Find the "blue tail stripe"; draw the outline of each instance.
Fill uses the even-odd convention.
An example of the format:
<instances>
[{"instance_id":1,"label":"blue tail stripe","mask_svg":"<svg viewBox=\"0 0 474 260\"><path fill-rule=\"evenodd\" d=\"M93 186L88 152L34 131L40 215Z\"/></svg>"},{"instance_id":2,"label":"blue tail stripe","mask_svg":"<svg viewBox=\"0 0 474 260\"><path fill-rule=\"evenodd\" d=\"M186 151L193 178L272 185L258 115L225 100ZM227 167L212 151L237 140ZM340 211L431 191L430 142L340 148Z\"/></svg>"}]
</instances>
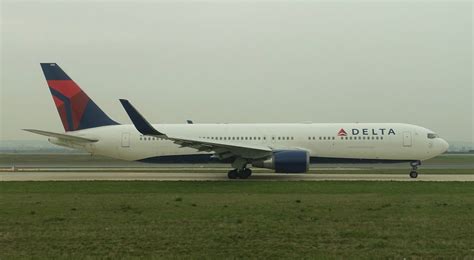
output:
<instances>
[{"instance_id":1,"label":"blue tail stripe","mask_svg":"<svg viewBox=\"0 0 474 260\"><path fill-rule=\"evenodd\" d=\"M116 122L108 117L92 100L89 100L85 108L85 110L81 119L79 123L79 125L78 129L84 129L102 126L113 125L118 125L120 124Z\"/></svg>"},{"instance_id":2,"label":"blue tail stripe","mask_svg":"<svg viewBox=\"0 0 474 260\"><path fill-rule=\"evenodd\" d=\"M47 80L71 80L69 76L55 63L41 63L41 66L46 79Z\"/></svg>"}]
</instances>

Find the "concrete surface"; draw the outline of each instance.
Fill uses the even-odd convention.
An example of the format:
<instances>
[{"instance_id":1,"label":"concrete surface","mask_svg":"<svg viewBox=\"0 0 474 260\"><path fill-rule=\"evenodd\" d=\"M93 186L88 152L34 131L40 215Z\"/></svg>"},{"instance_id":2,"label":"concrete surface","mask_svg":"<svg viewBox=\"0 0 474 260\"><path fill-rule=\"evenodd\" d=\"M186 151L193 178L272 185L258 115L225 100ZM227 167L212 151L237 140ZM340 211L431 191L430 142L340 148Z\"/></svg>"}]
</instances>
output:
<instances>
[{"instance_id":1,"label":"concrete surface","mask_svg":"<svg viewBox=\"0 0 474 260\"><path fill-rule=\"evenodd\" d=\"M408 174L364 174L355 172L350 174L286 174L264 173L255 173L247 180L228 180L226 173L194 172L183 173L177 172L79 172L70 171L66 172L0 172L0 181L77 181L100 180L111 180L130 181L135 180L146 181L277 181L281 180L286 181L328 181L333 180L356 181L470 181L474 181L474 175L468 174L437 174L419 174L418 179L413 179L409 178Z\"/></svg>"}]
</instances>

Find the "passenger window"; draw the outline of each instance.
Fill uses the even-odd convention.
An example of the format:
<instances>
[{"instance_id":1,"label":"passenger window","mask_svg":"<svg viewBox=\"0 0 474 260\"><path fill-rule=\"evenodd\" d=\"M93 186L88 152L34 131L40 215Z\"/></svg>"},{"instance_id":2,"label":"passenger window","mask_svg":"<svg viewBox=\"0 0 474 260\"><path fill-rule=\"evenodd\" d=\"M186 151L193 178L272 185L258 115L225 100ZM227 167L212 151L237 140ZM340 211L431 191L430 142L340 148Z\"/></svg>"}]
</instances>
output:
<instances>
[{"instance_id":1,"label":"passenger window","mask_svg":"<svg viewBox=\"0 0 474 260\"><path fill-rule=\"evenodd\" d=\"M263 137L263 140L266 140L266 137Z\"/></svg>"},{"instance_id":2,"label":"passenger window","mask_svg":"<svg viewBox=\"0 0 474 260\"><path fill-rule=\"evenodd\" d=\"M381 140L383 140L383 137L380 137Z\"/></svg>"}]
</instances>

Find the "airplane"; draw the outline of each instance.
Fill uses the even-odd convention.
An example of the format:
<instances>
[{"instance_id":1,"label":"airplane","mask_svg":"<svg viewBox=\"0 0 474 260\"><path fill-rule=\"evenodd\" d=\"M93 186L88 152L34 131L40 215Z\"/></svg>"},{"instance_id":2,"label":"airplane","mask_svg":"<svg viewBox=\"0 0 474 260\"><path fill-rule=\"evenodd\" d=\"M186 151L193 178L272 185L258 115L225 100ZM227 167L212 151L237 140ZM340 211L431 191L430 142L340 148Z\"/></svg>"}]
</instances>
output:
<instances>
[{"instance_id":1,"label":"airplane","mask_svg":"<svg viewBox=\"0 0 474 260\"><path fill-rule=\"evenodd\" d=\"M439 155L447 151L449 144L432 131L424 127L401 123L311 123L247 124L150 124L127 99L119 99L133 124L121 124L111 118L55 63L41 63L41 67L60 117L65 133L58 133L33 129L24 130L49 137L50 142L57 145L83 150L94 155L101 155L124 160L154 163L194 163L215 162L230 163L232 167L227 174L229 179L248 179L252 173L250 167L272 169L277 173L306 173L312 163L388 163L409 162L411 167L410 178L417 178L418 174L417 169L421 162Z\"/></svg>"}]
</instances>

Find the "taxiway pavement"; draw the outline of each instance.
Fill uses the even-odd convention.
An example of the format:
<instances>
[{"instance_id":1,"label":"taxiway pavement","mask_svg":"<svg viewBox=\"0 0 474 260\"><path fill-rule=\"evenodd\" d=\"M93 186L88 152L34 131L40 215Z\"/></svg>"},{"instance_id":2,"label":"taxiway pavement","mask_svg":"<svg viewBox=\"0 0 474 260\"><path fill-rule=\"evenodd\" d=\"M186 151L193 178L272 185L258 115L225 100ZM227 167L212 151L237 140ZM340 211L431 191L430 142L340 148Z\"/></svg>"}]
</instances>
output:
<instances>
[{"instance_id":1,"label":"taxiway pavement","mask_svg":"<svg viewBox=\"0 0 474 260\"><path fill-rule=\"evenodd\" d=\"M264 173L254 173L248 180L229 180L226 173L206 172L103 172L81 172L67 171L59 172L0 172L0 181L91 181L95 180L128 181L464 181L474 182L474 174L449 174L449 171L445 174L419 174L418 178L412 180L408 175L400 174L368 174L355 172L348 174L286 174Z\"/></svg>"}]
</instances>

